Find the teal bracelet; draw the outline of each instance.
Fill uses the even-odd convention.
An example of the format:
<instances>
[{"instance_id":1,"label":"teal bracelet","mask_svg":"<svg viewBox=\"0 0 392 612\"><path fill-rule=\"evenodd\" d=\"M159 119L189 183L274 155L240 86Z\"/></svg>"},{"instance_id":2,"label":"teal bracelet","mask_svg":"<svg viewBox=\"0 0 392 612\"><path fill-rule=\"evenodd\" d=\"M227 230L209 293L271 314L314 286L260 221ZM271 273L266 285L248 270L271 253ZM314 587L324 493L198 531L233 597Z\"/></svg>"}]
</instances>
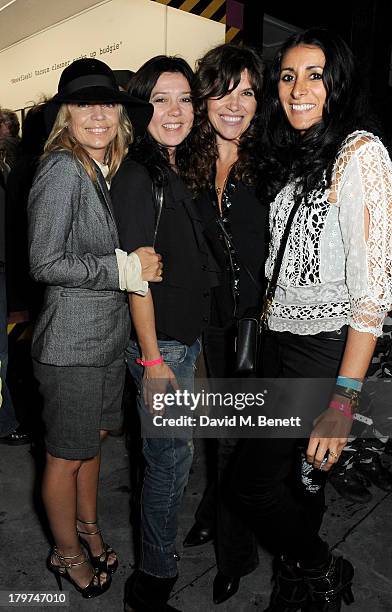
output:
<instances>
[{"instance_id":1,"label":"teal bracelet","mask_svg":"<svg viewBox=\"0 0 392 612\"><path fill-rule=\"evenodd\" d=\"M362 388L363 384L362 382L350 377L338 376L337 379L336 384L339 386L347 388L352 389L355 391L360 392Z\"/></svg>"}]
</instances>

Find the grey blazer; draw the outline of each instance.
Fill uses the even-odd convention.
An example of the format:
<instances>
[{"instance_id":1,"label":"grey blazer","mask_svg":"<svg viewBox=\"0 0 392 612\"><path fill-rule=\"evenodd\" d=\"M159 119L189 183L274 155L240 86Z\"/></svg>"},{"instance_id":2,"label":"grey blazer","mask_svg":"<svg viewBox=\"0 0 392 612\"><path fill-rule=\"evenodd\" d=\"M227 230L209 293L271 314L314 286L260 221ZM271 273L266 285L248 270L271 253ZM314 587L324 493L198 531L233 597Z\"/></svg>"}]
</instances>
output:
<instances>
[{"instance_id":1,"label":"grey blazer","mask_svg":"<svg viewBox=\"0 0 392 612\"><path fill-rule=\"evenodd\" d=\"M28 206L30 271L34 279L47 285L43 308L36 323L33 336L32 355L37 361L58 366L105 366L121 355L127 344L131 325L126 293L120 291L118 270L115 251L119 246L118 234L111 208L111 203L105 180L98 170L99 185L95 186L83 167L69 152L53 152L40 164L30 193Z\"/></svg>"}]
</instances>

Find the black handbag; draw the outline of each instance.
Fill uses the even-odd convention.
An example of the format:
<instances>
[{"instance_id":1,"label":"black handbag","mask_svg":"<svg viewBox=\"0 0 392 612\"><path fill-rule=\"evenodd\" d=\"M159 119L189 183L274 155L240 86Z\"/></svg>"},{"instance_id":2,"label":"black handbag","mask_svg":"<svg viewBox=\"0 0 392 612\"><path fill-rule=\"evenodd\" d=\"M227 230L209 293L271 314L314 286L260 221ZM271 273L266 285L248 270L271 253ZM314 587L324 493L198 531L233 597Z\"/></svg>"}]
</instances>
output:
<instances>
[{"instance_id":1,"label":"black handbag","mask_svg":"<svg viewBox=\"0 0 392 612\"><path fill-rule=\"evenodd\" d=\"M240 375L256 375L258 371L259 362L261 351L261 339L262 333L267 327L267 321L274 297L285 249L293 220L300 204L299 197L295 202L290 212L278 251L272 275L262 302L261 314L257 316L245 316L238 319L235 346L236 361L235 366L235 372ZM253 283L261 293L261 286L255 278L247 266L238 258L238 254L229 235L224 227L222 220L218 218L218 223L229 247L236 253L238 261Z\"/></svg>"},{"instance_id":2,"label":"black handbag","mask_svg":"<svg viewBox=\"0 0 392 612\"><path fill-rule=\"evenodd\" d=\"M236 360L234 368L235 372L240 375L256 375L260 351L261 330L259 314L252 316L245 316L238 319L235 340L235 350ZM217 222L225 239L227 246L236 254L236 258L255 286L260 294L262 291L262 286L255 278L247 266L241 261L230 237L221 219L217 217Z\"/></svg>"},{"instance_id":3,"label":"black handbag","mask_svg":"<svg viewBox=\"0 0 392 612\"><path fill-rule=\"evenodd\" d=\"M260 320L256 317L241 317L237 323L237 332L235 342L235 351L236 357L235 368L235 372L240 375L256 375L258 368L261 344L261 331Z\"/></svg>"}]
</instances>

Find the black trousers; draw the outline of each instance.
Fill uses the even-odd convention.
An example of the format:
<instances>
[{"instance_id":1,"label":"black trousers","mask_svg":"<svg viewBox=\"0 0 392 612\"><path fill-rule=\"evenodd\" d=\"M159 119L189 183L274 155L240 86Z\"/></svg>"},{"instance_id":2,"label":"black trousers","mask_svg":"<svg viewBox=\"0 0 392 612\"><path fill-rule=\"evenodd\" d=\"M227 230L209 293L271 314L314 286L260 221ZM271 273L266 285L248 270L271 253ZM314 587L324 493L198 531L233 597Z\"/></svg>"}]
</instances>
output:
<instances>
[{"instance_id":1,"label":"black trousers","mask_svg":"<svg viewBox=\"0 0 392 612\"><path fill-rule=\"evenodd\" d=\"M307 440L262 438L246 440L233 467L228 482L228 500L234 500L235 506L240 509L263 543L267 545L277 554L286 554L310 567L323 563L329 548L318 535L325 507L324 489L327 473L308 467L307 482L313 482L315 486L305 487L300 479L301 447L307 446ZM301 378L336 378L345 346L346 328L337 331L321 333L314 336L302 336L284 332L267 332L264 347L264 371L266 377Z\"/></svg>"},{"instance_id":2,"label":"black trousers","mask_svg":"<svg viewBox=\"0 0 392 612\"><path fill-rule=\"evenodd\" d=\"M257 541L256 536L237 512L229 507L221 495L221 484L225 473L231 471L239 448L237 439L219 439L217 449L217 469L215 479L210 483L196 512L196 519L204 526L214 526L215 532L215 548L218 571L228 576L240 577L253 571L258 564ZM207 368L213 388L213 378L225 378L233 376L234 358L234 326L225 328L209 327L204 334L203 341Z\"/></svg>"}]
</instances>

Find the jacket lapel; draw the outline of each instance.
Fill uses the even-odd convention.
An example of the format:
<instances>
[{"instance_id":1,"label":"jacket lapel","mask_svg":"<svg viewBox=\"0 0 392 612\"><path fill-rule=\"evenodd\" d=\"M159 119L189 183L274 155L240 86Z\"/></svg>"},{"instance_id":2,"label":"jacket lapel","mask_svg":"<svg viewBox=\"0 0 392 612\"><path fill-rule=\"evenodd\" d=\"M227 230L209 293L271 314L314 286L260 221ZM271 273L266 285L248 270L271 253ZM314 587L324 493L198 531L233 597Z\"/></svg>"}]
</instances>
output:
<instances>
[{"instance_id":1,"label":"jacket lapel","mask_svg":"<svg viewBox=\"0 0 392 612\"><path fill-rule=\"evenodd\" d=\"M204 240L202 224L202 220L198 209L194 202L193 198L181 179L177 176L170 182L171 193L171 199L179 205L184 207L191 221L197 243L199 249L203 251ZM167 205L167 199L164 204Z\"/></svg>"},{"instance_id":2,"label":"jacket lapel","mask_svg":"<svg viewBox=\"0 0 392 612\"><path fill-rule=\"evenodd\" d=\"M104 206L108 211L112 222L110 225L110 230L115 243L119 245L119 237L115 220L113 212L111 199L107 185L105 180L99 167L95 164L96 169L97 181L95 185L98 196L100 200Z\"/></svg>"},{"instance_id":3,"label":"jacket lapel","mask_svg":"<svg viewBox=\"0 0 392 612\"><path fill-rule=\"evenodd\" d=\"M191 221L197 246L200 252L208 257L208 266L210 286L217 286L219 283L217 274L220 272L220 268L209 248L205 238L203 221L198 207L194 198L193 198L184 184L177 176L177 180L171 182L173 200L179 200L180 205L184 206Z\"/></svg>"}]
</instances>

